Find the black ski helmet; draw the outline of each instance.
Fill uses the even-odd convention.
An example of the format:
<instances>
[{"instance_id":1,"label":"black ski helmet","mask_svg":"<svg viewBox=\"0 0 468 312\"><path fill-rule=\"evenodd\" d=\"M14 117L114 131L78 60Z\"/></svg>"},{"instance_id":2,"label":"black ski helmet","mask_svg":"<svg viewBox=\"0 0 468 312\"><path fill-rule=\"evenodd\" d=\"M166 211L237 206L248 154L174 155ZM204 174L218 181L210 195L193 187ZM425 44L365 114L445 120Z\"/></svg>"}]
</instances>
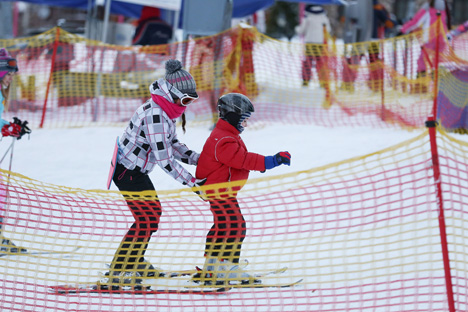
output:
<instances>
[{"instance_id":1,"label":"black ski helmet","mask_svg":"<svg viewBox=\"0 0 468 312\"><path fill-rule=\"evenodd\" d=\"M242 115L246 113L254 113L254 107L248 97L242 94L236 93L230 93L220 97L218 100L217 105L221 118L225 117L227 113L232 112L238 115Z\"/></svg>"}]
</instances>

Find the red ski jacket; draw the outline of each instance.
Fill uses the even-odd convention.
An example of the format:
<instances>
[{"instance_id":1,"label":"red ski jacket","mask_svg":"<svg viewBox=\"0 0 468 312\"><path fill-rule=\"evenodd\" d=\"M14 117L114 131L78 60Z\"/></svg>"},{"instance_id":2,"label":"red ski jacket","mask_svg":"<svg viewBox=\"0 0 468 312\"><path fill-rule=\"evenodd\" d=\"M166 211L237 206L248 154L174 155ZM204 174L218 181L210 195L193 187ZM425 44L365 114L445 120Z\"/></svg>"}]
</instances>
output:
<instances>
[{"instance_id":1,"label":"red ski jacket","mask_svg":"<svg viewBox=\"0 0 468 312\"><path fill-rule=\"evenodd\" d=\"M265 157L255 153L248 152L245 144L241 139L239 131L225 120L220 119L205 144L199 158L196 171L196 178L201 179L208 178L204 185L208 185L225 182L240 181L244 180L244 182L232 189L233 193L221 197L236 196L238 192L246 182L248 178L250 170L265 171ZM207 195L216 191L221 192L226 192L228 188L221 188L216 190L206 191Z\"/></svg>"}]
</instances>

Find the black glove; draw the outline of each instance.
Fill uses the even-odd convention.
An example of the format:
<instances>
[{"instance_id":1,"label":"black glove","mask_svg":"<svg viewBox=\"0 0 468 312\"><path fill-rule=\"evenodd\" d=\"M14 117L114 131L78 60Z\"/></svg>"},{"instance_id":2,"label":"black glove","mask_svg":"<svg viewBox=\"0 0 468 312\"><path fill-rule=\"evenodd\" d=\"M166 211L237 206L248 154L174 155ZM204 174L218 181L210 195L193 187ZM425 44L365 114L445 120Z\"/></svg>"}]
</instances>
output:
<instances>
[{"instance_id":1,"label":"black glove","mask_svg":"<svg viewBox=\"0 0 468 312\"><path fill-rule=\"evenodd\" d=\"M208 178L203 178L205 179L197 179L195 180L195 184L193 188L192 189L202 200L207 201L208 199L206 195L200 188L200 186L204 185L207 179Z\"/></svg>"},{"instance_id":2,"label":"black glove","mask_svg":"<svg viewBox=\"0 0 468 312\"><path fill-rule=\"evenodd\" d=\"M19 125L20 129L17 137L18 141L23 135L28 134L28 135L32 132L28 126L27 127L28 121L22 121L16 117L13 117L13 124Z\"/></svg>"}]
</instances>

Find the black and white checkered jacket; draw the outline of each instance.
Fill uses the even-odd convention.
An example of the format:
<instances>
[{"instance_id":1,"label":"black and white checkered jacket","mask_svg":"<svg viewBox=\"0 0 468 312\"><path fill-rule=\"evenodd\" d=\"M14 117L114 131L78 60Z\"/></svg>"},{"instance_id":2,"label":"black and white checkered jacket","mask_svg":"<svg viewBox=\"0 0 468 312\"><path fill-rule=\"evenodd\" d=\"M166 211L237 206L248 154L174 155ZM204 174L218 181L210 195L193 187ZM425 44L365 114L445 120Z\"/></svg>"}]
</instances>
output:
<instances>
[{"instance_id":1,"label":"black and white checkered jacket","mask_svg":"<svg viewBox=\"0 0 468 312\"><path fill-rule=\"evenodd\" d=\"M132 117L129 124L120 140L119 161L117 161L130 170L137 169L144 173L150 173L156 164L160 166L165 172L184 185L193 187L195 183L195 179L178 161L193 165L197 164L200 155L191 150L177 139L176 130L176 120L170 119L160 106L150 99L138 108Z\"/></svg>"}]
</instances>

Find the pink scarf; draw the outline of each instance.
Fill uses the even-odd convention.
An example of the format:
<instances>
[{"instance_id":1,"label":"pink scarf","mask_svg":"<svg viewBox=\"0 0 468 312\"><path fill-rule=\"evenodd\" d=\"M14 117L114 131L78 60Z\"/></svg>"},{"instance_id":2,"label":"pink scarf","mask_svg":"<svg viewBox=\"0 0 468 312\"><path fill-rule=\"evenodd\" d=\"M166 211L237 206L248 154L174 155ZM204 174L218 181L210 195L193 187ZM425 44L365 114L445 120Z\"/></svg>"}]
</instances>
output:
<instances>
[{"instance_id":1,"label":"pink scarf","mask_svg":"<svg viewBox=\"0 0 468 312\"><path fill-rule=\"evenodd\" d=\"M163 110L171 119L175 119L181 116L184 112L186 108L185 106L180 106L167 100L167 99L162 96L157 95L155 94L151 94L151 96L154 102L160 106Z\"/></svg>"}]
</instances>

